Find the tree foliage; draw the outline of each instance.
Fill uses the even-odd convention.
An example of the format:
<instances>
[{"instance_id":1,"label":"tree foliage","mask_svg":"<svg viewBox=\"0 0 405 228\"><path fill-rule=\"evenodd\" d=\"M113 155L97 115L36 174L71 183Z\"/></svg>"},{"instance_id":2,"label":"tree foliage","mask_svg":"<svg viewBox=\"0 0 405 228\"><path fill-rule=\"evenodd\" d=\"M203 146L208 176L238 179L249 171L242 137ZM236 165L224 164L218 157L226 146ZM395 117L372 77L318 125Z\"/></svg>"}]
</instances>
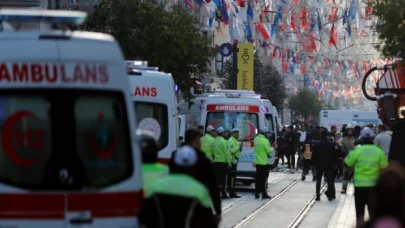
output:
<instances>
[{"instance_id":1,"label":"tree foliage","mask_svg":"<svg viewBox=\"0 0 405 228\"><path fill-rule=\"evenodd\" d=\"M302 89L298 91L296 95L290 97L288 101L289 108L291 109L295 116L296 116L307 119L310 116L317 117L322 109L322 102L318 100L318 98L316 94L312 91L308 89Z\"/></svg>"},{"instance_id":2,"label":"tree foliage","mask_svg":"<svg viewBox=\"0 0 405 228\"><path fill-rule=\"evenodd\" d=\"M195 85L195 79L190 76L201 78L202 74L209 71L214 52L210 38L203 34L200 30L201 26L194 16L180 5L169 5L166 1L156 0L141 1L139 0L102 0L95 8L89 16L83 27L85 30L108 33L115 37L121 46L126 59L131 60L139 60L148 61L150 66L157 66L161 70L172 74L175 82L183 92L187 101L190 97L190 88Z\"/></svg>"},{"instance_id":3,"label":"tree foliage","mask_svg":"<svg viewBox=\"0 0 405 228\"><path fill-rule=\"evenodd\" d=\"M269 99L272 103L279 110L283 109L284 104L284 99L287 97L285 89L284 82L282 77L274 66L270 64L264 64L260 61L259 56L255 53L254 64L254 91L259 94L261 94L263 98ZM228 89L235 88L234 85L232 72L233 66L233 61L226 61L223 68L222 72L218 72L218 77L222 79L221 87Z\"/></svg>"},{"instance_id":4,"label":"tree foliage","mask_svg":"<svg viewBox=\"0 0 405 228\"><path fill-rule=\"evenodd\" d=\"M376 26L380 41L375 47L385 56L390 57L399 57L405 60L405 0L375 0L373 4L373 14L378 17L379 21Z\"/></svg>"}]
</instances>

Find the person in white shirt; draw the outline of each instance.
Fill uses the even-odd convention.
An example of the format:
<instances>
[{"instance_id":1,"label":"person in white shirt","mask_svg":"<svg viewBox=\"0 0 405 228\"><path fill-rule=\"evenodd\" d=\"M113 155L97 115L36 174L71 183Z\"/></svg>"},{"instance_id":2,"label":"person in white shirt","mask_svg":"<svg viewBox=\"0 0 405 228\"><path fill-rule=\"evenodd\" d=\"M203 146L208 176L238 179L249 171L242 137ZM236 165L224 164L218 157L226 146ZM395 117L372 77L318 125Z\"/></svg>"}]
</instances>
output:
<instances>
[{"instance_id":1,"label":"person in white shirt","mask_svg":"<svg viewBox=\"0 0 405 228\"><path fill-rule=\"evenodd\" d=\"M388 160L388 158L390 147L392 137L388 134L386 132L386 127L383 125L379 125L378 128L378 134L375 138L374 140L374 144L379 147L383 150L386 157Z\"/></svg>"},{"instance_id":2,"label":"person in white shirt","mask_svg":"<svg viewBox=\"0 0 405 228\"><path fill-rule=\"evenodd\" d=\"M305 127L306 126L302 125L299 130L298 133L300 134L299 143L298 159L297 163L297 167L302 168L303 166L303 156L304 148L306 137L306 132Z\"/></svg>"}]
</instances>

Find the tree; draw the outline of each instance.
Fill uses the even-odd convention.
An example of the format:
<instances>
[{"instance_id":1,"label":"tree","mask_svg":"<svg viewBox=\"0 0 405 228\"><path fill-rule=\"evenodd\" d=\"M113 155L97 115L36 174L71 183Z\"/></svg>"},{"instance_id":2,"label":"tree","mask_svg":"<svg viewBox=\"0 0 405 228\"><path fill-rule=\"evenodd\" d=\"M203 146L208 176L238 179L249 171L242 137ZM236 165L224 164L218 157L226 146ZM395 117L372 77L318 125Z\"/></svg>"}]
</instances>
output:
<instances>
[{"instance_id":1,"label":"tree","mask_svg":"<svg viewBox=\"0 0 405 228\"><path fill-rule=\"evenodd\" d=\"M294 115L305 119L305 120L310 116L317 117L322 109L322 102L318 100L317 96L314 92L310 90L305 88L306 89L300 89L295 96L290 96L288 103L289 107L294 114Z\"/></svg>"},{"instance_id":2,"label":"tree","mask_svg":"<svg viewBox=\"0 0 405 228\"><path fill-rule=\"evenodd\" d=\"M282 77L277 70L272 64L264 64L260 61L259 56L255 53L254 64L254 84L253 88L256 93L261 94L263 98L269 99L275 107L279 110L283 109L284 105L284 99L287 97L285 89L284 82ZM232 76L233 62L231 61L226 61L223 68L222 72L218 72L218 77L221 78L221 88L235 88L233 84L233 74Z\"/></svg>"},{"instance_id":3,"label":"tree","mask_svg":"<svg viewBox=\"0 0 405 228\"><path fill-rule=\"evenodd\" d=\"M405 60L405 1L401 0L375 0L373 4L373 14L379 19L377 24L376 29L378 33L380 41L375 45L378 50L381 51L384 56L391 57L399 57Z\"/></svg>"},{"instance_id":4,"label":"tree","mask_svg":"<svg viewBox=\"0 0 405 228\"><path fill-rule=\"evenodd\" d=\"M150 66L157 66L161 70L172 74L175 82L177 84L187 100L191 97L190 88L194 86L196 78L190 76L201 78L203 73L208 72L214 55L214 49L212 46L211 39L205 35L200 31L201 26L194 16L180 5L169 6L166 1L156 0L141 1L139 0L102 0L95 8L88 18L83 27L86 30L107 33L111 34L120 44L126 59L133 60L141 60L148 61Z\"/></svg>"}]
</instances>

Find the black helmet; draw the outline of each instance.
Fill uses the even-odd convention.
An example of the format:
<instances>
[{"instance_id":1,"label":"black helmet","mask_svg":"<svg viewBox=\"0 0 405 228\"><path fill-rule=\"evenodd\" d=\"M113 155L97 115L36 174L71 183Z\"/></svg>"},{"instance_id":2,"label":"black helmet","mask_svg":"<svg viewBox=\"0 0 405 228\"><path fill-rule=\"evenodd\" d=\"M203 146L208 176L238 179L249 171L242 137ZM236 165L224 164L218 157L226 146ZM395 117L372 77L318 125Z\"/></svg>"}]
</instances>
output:
<instances>
[{"instance_id":1,"label":"black helmet","mask_svg":"<svg viewBox=\"0 0 405 228\"><path fill-rule=\"evenodd\" d=\"M139 131L139 130L136 132L139 138L138 142L142 154L142 158L144 163L153 163L157 162L158 158L158 143L156 138L153 133L154 132L144 131Z\"/></svg>"}]
</instances>

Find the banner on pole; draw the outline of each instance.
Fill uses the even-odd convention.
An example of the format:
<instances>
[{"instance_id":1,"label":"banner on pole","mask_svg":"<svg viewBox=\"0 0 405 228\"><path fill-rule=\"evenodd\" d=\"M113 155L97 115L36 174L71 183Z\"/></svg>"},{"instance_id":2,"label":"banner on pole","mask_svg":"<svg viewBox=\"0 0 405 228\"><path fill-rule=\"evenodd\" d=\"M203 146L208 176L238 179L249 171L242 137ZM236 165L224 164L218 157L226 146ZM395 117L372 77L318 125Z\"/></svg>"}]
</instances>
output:
<instances>
[{"instance_id":1,"label":"banner on pole","mask_svg":"<svg viewBox=\"0 0 405 228\"><path fill-rule=\"evenodd\" d=\"M238 56L237 61L238 59L237 65L238 69L237 78L237 89L240 90L253 90L253 85L254 63L254 47L252 43L239 43L238 46Z\"/></svg>"}]
</instances>

